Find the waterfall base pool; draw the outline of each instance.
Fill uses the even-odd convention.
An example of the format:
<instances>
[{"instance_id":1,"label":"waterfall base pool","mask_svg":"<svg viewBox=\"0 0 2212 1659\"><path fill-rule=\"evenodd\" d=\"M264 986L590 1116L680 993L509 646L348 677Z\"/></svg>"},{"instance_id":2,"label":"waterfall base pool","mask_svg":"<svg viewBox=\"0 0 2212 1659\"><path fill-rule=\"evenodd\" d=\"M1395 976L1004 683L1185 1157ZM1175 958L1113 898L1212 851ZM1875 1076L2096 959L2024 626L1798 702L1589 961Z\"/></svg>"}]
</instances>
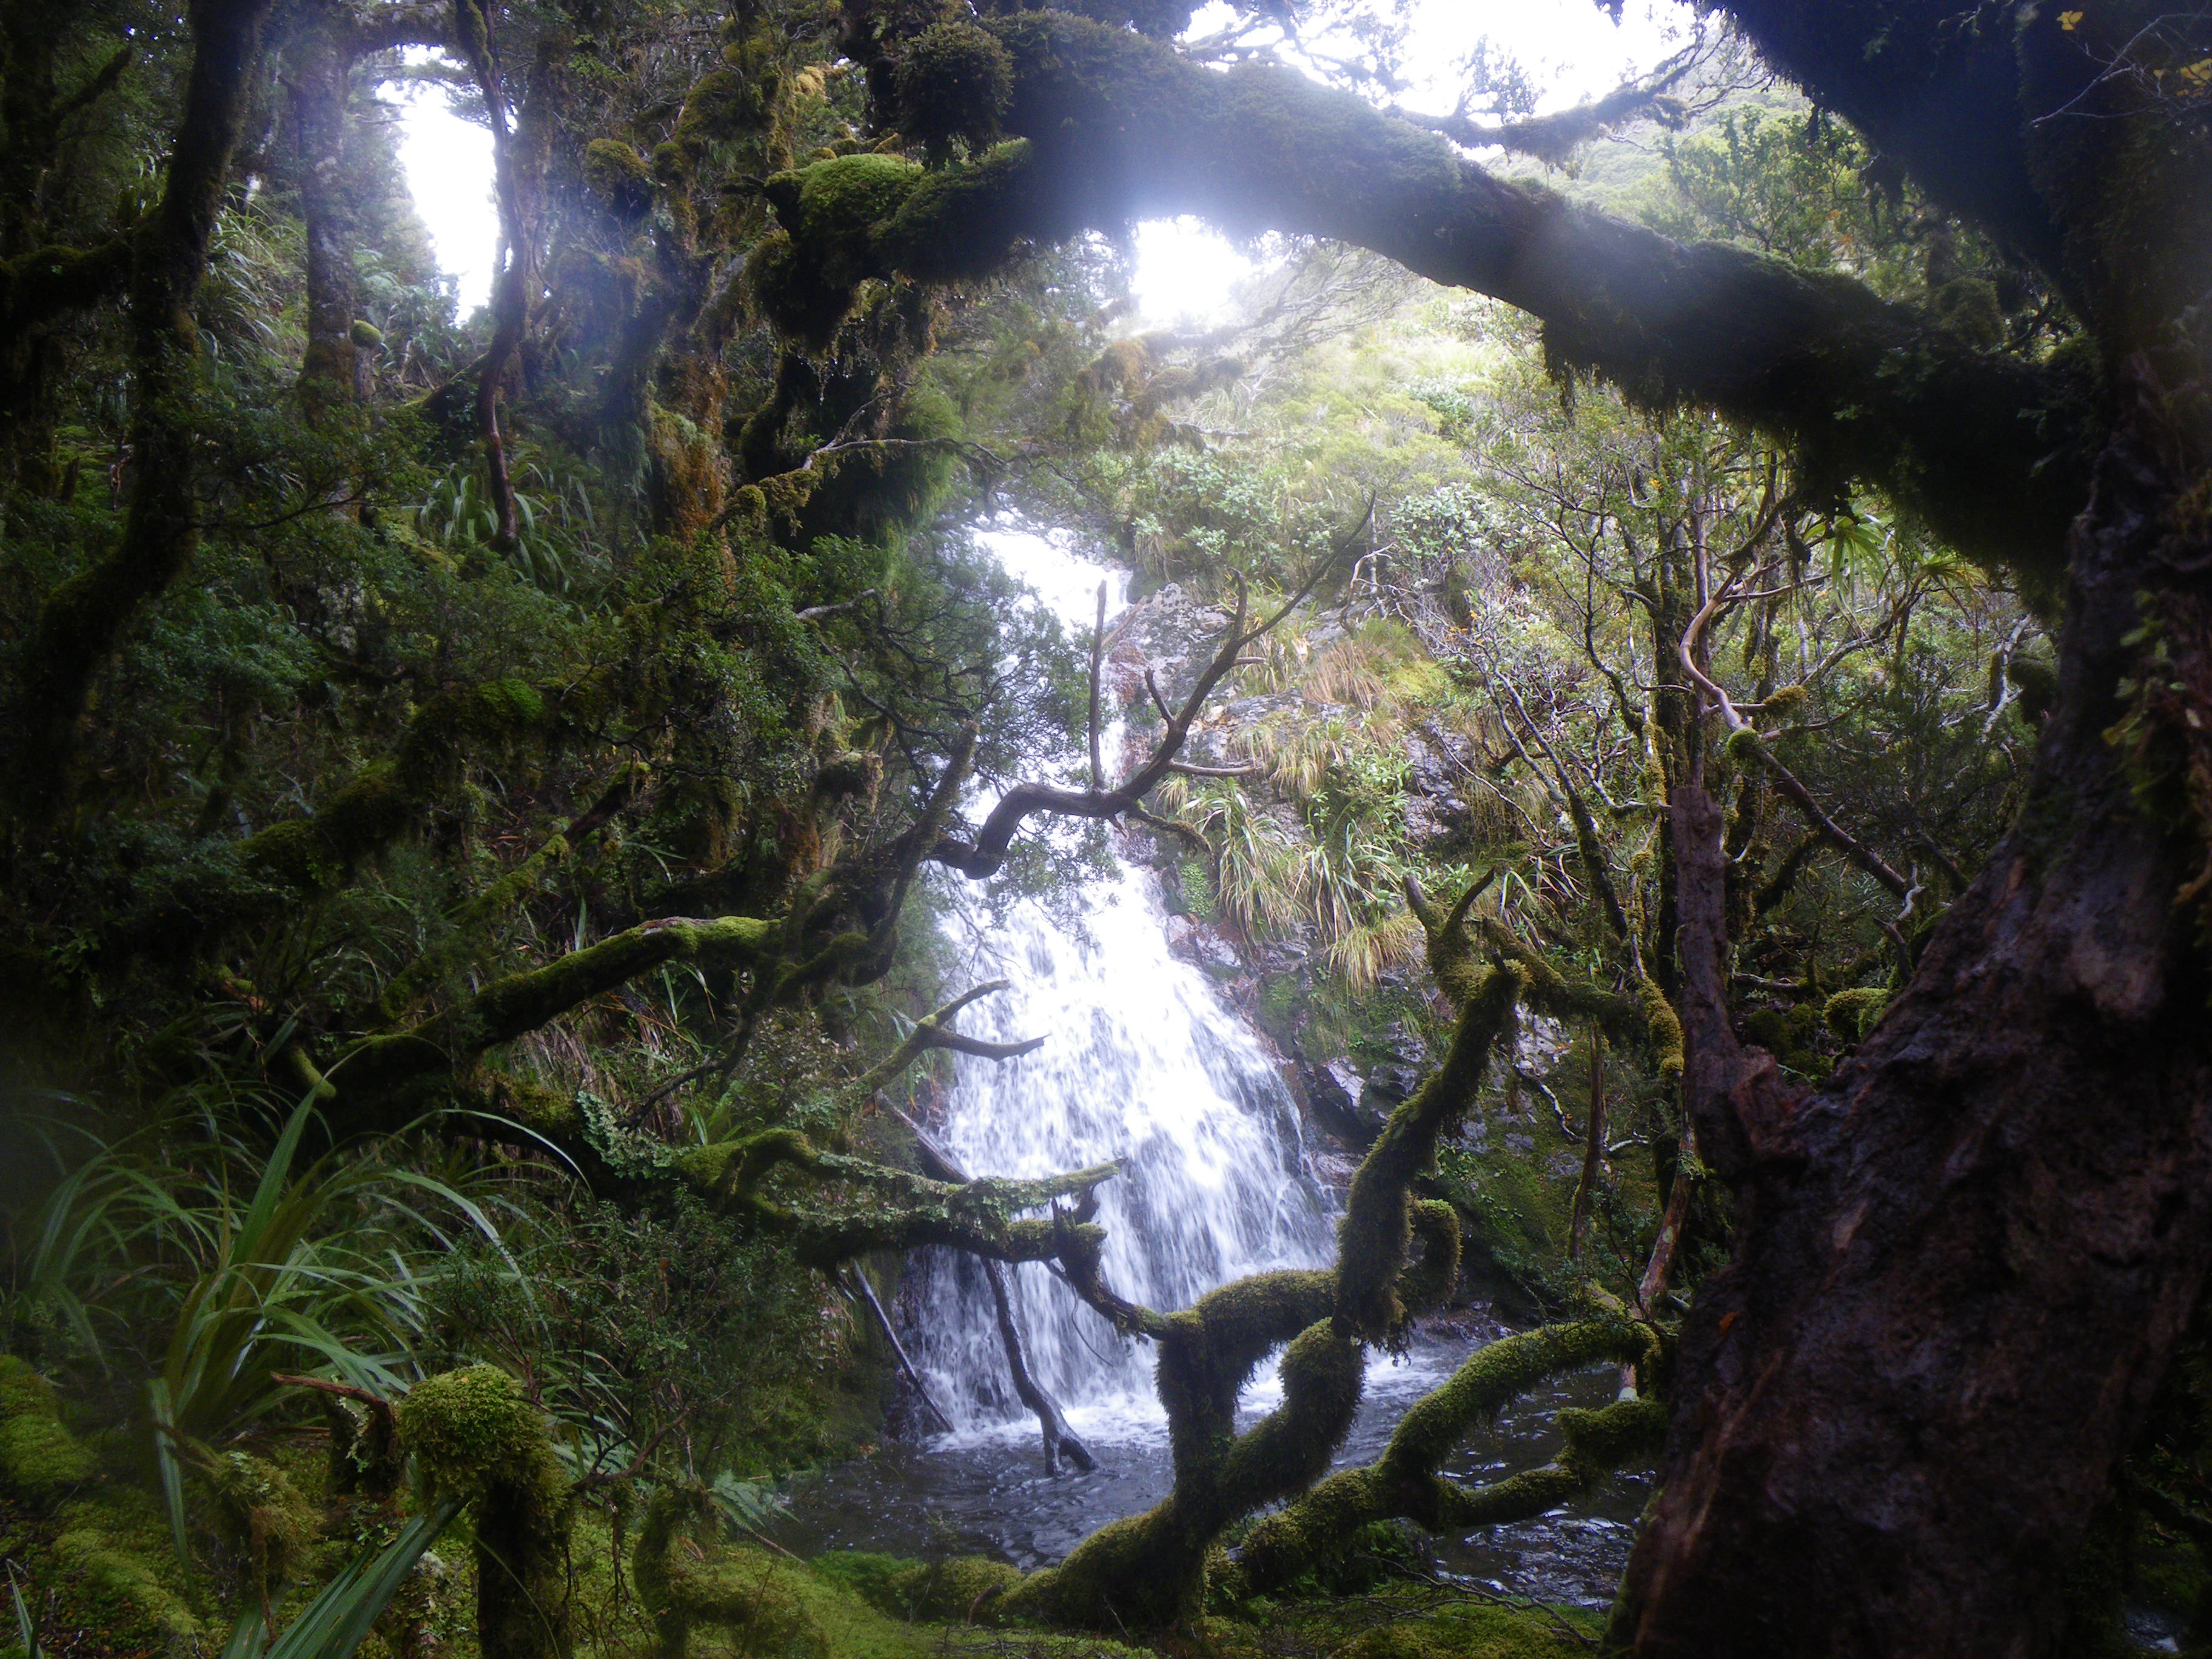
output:
<instances>
[{"instance_id":1,"label":"waterfall base pool","mask_svg":"<svg viewBox=\"0 0 2212 1659\"><path fill-rule=\"evenodd\" d=\"M1033 1420L912 1443L889 1442L871 1455L805 1479L796 1486L779 1539L805 1555L846 1548L921 1557L957 1553L987 1554L1030 1570L1057 1562L1099 1525L1148 1509L1167 1493L1170 1478L1164 1421L1152 1401L1133 1399L1073 1409L1070 1419L1100 1461L1096 1472L1045 1477ZM1599 1608L1609 1604L1651 1485L1645 1474L1620 1473L1575 1504L1539 1520L1429 1542L1436 1568L1511 1594ZM1547 1462L1562 1444L1553 1421L1559 1407L1609 1404L1618 1382L1613 1368L1595 1368L1534 1392L1469 1437L1445 1469L1453 1477L1480 1483ZM1477 1345L1465 1339L1422 1339L1404 1364L1376 1363L1370 1370L1366 1399L1336 1462L1340 1468L1374 1462L1408 1406L1437 1383ZM1255 1387L1246 1400L1254 1418L1275 1403Z\"/></svg>"}]
</instances>

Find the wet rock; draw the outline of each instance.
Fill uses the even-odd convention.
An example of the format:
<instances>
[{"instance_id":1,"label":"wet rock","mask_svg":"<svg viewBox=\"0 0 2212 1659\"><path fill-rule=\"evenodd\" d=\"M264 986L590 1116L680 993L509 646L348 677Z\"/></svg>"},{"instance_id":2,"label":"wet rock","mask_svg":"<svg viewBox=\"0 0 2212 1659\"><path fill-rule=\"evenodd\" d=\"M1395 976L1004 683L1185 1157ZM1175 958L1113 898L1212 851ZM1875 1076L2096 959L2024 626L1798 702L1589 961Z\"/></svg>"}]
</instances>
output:
<instances>
[{"instance_id":1,"label":"wet rock","mask_svg":"<svg viewBox=\"0 0 2212 1659\"><path fill-rule=\"evenodd\" d=\"M1309 1152L1307 1162L1316 1181L1323 1187L1340 1194L1348 1190L1358 1170L1360 1160L1357 1155L1323 1149L1315 1149Z\"/></svg>"},{"instance_id":2,"label":"wet rock","mask_svg":"<svg viewBox=\"0 0 2212 1659\"><path fill-rule=\"evenodd\" d=\"M1382 1057L1368 1068L1361 1097L1362 1110L1376 1113L1382 1119L1419 1088L1431 1066L1426 1042L1401 1020L1386 1028L1381 1041Z\"/></svg>"},{"instance_id":3,"label":"wet rock","mask_svg":"<svg viewBox=\"0 0 2212 1659\"><path fill-rule=\"evenodd\" d=\"M1313 1119L1326 1132L1362 1152L1371 1145L1389 1116L1388 1109L1378 1112L1368 1097L1365 1083L1351 1060L1340 1058L1318 1062L1301 1061L1297 1071Z\"/></svg>"},{"instance_id":4,"label":"wet rock","mask_svg":"<svg viewBox=\"0 0 2212 1659\"><path fill-rule=\"evenodd\" d=\"M1148 669L1170 704L1187 696L1231 619L1230 613L1186 592L1180 584L1169 584L1127 609L1111 628L1107 643L1108 684L1124 705L1146 699L1143 679Z\"/></svg>"},{"instance_id":5,"label":"wet rock","mask_svg":"<svg viewBox=\"0 0 2212 1659\"><path fill-rule=\"evenodd\" d=\"M1170 952L1222 981L1233 980L1245 975L1245 966L1236 950L1210 926L1185 914L1169 917L1167 936Z\"/></svg>"},{"instance_id":6,"label":"wet rock","mask_svg":"<svg viewBox=\"0 0 2212 1659\"><path fill-rule=\"evenodd\" d=\"M1572 1042L1572 1034L1561 1021L1543 1014L1524 1013L1516 1029L1511 1064L1524 1079L1540 1080L1550 1078Z\"/></svg>"},{"instance_id":7,"label":"wet rock","mask_svg":"<svg viewBox=\"0 0 2212 1659\"><path fill-rule=\"evenodd\" d=\"M1406 736L1407 789L1404 817L1408 841L1417 849L1432 855L1448 853L1472 841L1475 831L1474 814L1462 792L1477 757L1472 743L1431 723Z\"/></svg>"}]
</instances>

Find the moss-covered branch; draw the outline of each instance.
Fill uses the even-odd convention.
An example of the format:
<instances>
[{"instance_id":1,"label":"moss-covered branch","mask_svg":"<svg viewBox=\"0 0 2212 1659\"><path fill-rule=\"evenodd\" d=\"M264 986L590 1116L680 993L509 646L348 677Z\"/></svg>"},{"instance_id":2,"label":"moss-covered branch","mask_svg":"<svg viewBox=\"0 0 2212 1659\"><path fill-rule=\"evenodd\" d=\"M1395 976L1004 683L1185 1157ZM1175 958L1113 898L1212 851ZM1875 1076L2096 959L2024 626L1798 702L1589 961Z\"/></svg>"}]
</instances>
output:
<instances>
[{"instance_id":1,"label":"moss-covered branch","mask_svg":"<svg viewBox=\"0 0 2212 1659\"><path fill-rule=\"evenodd\" d=\"M0 263L0 332L12 334L38 327L67 313L102 304L120 292L131 272L131 242L119 236L84 249L58 244L35 248Z\"/></svg>"},{"instance_id":2,"label":"moss-covered branch","mask_svg":"<svg viewBox=\"0 0 2212 1659\"><path fill-rule=\"evenodd\" d=\"M593 998L665 963L686 961L704 969L744 969L759 963L771 952L781 927L777 921L744 917L707 919L669 917L642 923L544 966L507 975L455 1006L401 1031L364 1037L347 1048L325 1069L338 1115L349 1128L388 1127L392 1111L406 1112L416 1098L410 1088L464 1068L489 1049L516 1039Z\"/></svg>"},{"instance_id":3,"label":"moss-covered branch","mask_svg":"<svg viewBox=\"0 0 2212 1659\"><path fill-rule=\"evenodd\" d=\"M1548 352L1561 368L1602 375L1646 404L1702 403L1784 436L1823 476L1869 477L1923 514L1942 538L1978 560L2007 564L2047 592L2063 565L2063 532L2086 493L2088 463L2106 420L2095 386L2062 369L1980 349L1929 316L1884 301L1850 277L1808 272L1730 244L1685 244L1485 172L1444 140L1283 68L1252 63L1220 74L1178 58L1171 46L1048 10L990 20L1012 70L1003 130L1017 137L973 163L929 172L884 157L842 157L785 177L775 199L787 230L757 269L757 282L787 327L822 326L777 308L775 295L823 308L832 328L855 283L873 276L950 280L984 275L1022 244L1156 216L1195 213L1232 232L1279 231L1327 236L1373 249L1434 280L1493 295L1543 319Z\"/></svg>"},{"instance_id":4,"label":"moss-covered branch","mask_svg":"<svg viewBox=\"0 0 2212 1659\"><path fill-rule=\"evenodd\" d=\"M423 811L451 773L458 744L465 738L501 742L544 728L552 715L545 696L525 681L509 678L433 695L413 715L390 755L364 767L325 799L311 815L270 826L246 839L237 848L244 871L260 882L304 892L326 888L343 878L356 862L385 847L419 823Z\"/></svg>"},{"instance_id":5,"label":"moss-covered branch","mask_svg":"<svg viewBox=\"0 0 2212 1659\"><path fill-rule=\"evenodd\" d=\"M1466 1000L1443 1062L1414 1094L1395 1109L1353 1177L1339 1234L1336 1315L1347 1328L1372 1342L1396 1342L1407 1316L1400 1284L1409 1261L1413 1234L1413 1182L1432 1164L1440 1136L1456 1126L1474 1101L1494 1048L1510 1029L1521 982L1516 969L1492 966Z\"/></svg>"},{"instance_id":6,"label":"moss-covered branch","mask_svg":"<svg viewBox=\"0 0 2212 1659\"><path fill-rule=\"evenodd\" d=\"M1339 1234L1339 1262L1331 1271L1267 1273L1232 1284L1164 1318L1095 1293L1095 1255L1063 1255L1078 1290L1122 1328L1139 1328L1160 1342L1157 1388L1169 1417L1176 1480L1169 1498L1151 1511L1101 1530L1058 1567L1029 1580L1010 1605L1054 1620L1096 1625L1174 1623L1194 1616L1203 1597L1207 1551L1230 1522L1301 1491L1324 1473L1358 1407L1366 1345L1401 1342L1409 1312L1441 1300L1457 1280L1460 1231L1449 1206L1415 1202L1412 1184L1432 1163L1439 1137L1455 1125L1474 1101L1492 1052L1511 1024L1521 976L1510 964L1478 964L1464 922L1472 892L1443 913L1413 888L1414 906L1431 934L1431 957L1462 1007L1455 1038L1439 1070L1395 1112L1355 1176ZM1236 1398L1267 1353L1284 1342L1282 1406L1242 1436L1235 1433Z\"/></svg>"},{"instance_id":7,"label":"moss-covered branch","mask_svg":"<svg viewBox=\"0 0 2212 1659\"><path fill-rule=\"evenodd\" d=\"M1334 1276L1324 1271L1261 1274L1225 1285L1163 1322L1158 1387L1169 1416L1176 1483L1167 1498L1153 1509L1095 1532L1060 1565L1031 1577L1009 1598L1007 1607L1017 1614L1103 1627L1166 1625L1193 1617L1203 1595L1206 1553L1224 1527L1241 1516L1299 1490L1323 1472L1356 1413L1361 1385L1361 1347L1330 1319ZM1242 1437L1234 1432L1236 1399L1267 1353L1285 1342L1283 1404Z\"/></svg>"},{"instance_id":8,"label":"moss-covered branch","mask_svg":"<svg viewBox=\"0 0 2212 1659\"><path fill-rule=\"evenodd\" d=\"M424 951L386 983L378 997L377 1012L385 1021L398 1019L412 1001L481 949L489 931L540 889L573 854L576 847L626 808L646 781L647 770L641 764L625 766L589 807L550 836L535 852L471 898L453 918L448 939Z\"/></svg>"},{"instance_id":9,"label":"moss-covered branch","mask_svg":"<svg viewBox=\"0 0 2212 1659\"><path fill-rule=\"evenodd\" d=\"M1609 1319L1541 1328L1491 1343L1464 1361L1451 1379L1408 1411L1377 1463L1333 1474L1302 1499L1255 1525L1237 1557L1236 1588L1246 1595L1273 1592L1345 1547L1360 1528L1374 1521L1403 1517L1437 1532L1493 1524L1538 1516L1579 1494L1632 1455L1655 1450L1665 1425L1665 1407L1652 1399L1627 1400L1595 1412L1570 1410L1560 1414L1568 1443L1551 1465L1473 1490L1438 1476L1437 1468L1479 1424L1544 1381L1601 1361L1638 1363L1652 1358L1657 1338L1649 1328Z\"/></svg>"}]
</instances>

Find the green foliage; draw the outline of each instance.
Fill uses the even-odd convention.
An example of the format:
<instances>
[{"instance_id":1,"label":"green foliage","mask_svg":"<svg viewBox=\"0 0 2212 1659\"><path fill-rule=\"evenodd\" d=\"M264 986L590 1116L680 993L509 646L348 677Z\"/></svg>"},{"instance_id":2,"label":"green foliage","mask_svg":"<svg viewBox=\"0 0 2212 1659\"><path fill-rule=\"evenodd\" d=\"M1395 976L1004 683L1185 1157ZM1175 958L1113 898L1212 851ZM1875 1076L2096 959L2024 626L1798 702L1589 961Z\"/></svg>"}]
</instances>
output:
<instances>
[{"instance_id":1,"label":"green foliage","mask_svg":"<svg viewBox=\"0 0 2212 1659\"><path fill-rule=\"evenodd\" d=\"M1861 1041L1880 1020L1893 996L1888 988L1872 987L1841 990L1828 999L1823 1008L1823 1018L1831 1032L1846 1042Z\"/></svg>"},{"instance_id":2,"label":"green foliage","mask_svg":"<svg viewBox=\"0 0 2212 1659\"><path fill-rule=\"evenodd\" d=\"M750 1237L738 1224L689 1199L662 1214L641 1216L611 1204L573 1198L549 1208L538 1225L508 1228L503 1254L482 1244L459 1255L432 1292L428 1313L445 1354L493 1358L548 1379L544 1403L578 1439L586 1468L617 1467L680 1428L697 1464L750 1474L814 1462L854 1436L864 1403L830 1382L847 1358L848 1331L825 1316L823 1285L781 1243Z\"/></svg>"},{"instance_id":3,"label":"green foliage","mask_svg":"<svg viewBox=\"0 0 2212 1659\"><path fill-rule=\"evenodd\" d=\"M222 1659L352 1659L405 1579L458 1512L458 1504L446 1503L410 1518L389 1544L364 1550L339 1571L272 1642L267 1638L262 1607L252 1607L241 1614L222 1652Z\"/></svg>"},{"instance_id":4,"label":"green foliage","mask_svg":"<svg viewBox=\"0 0 2212 1659\"><path fill-rule=\"evenodd\" d=\"M1968 878L2008 816L2039 703L1981 690L1996 641L2011 684L2036 678L2017 605L1875 497L1686 410L1665 420L1589 387L1563 402L1534 332L1334 246L1294 250L1227 339L1123 337L1122 255L1103 240L1006 258L1010 204L1047 156L1001 143L1011 62L1001 35L931 2L873 16L865 42L814 9L689 2L501 10L496 53L527 202L500 228L531 277L525 338L482 388L490 318L455 319L378 107L386 60L351 65L342 143L319 159L287 89L288 31L251 76L239 175L221 192L204 283L184 295L198 360L156 398L126 302L12 333L0 366L0 755L35 726L36 641L132 533L147 433L189 433L171 502L195 539L173 577L116 623L52 804L0 778L10 856L0 872L5 1064L75 1091L99 1142L47 1164L24 1160L0 1362L6 1540L88 1623L143 1648L204 1646L230 1625L236 1659L261 1650L242 1598L292 1615L270 1654L343 1659L451 1504L472 1504L482 1659L729 1640L742 1652L920 1658L902 1619L961 1625L1011 1599L1012 1569L974 1560L806 1570L716 1536L774 1517L767 1474L849 1449L868 1433L877 1378L817 1269L714 1198L728 1182L818 1181L823 1214L865 1216L837 1159L866 1129L844 1082L958 972L910 862L921 820L974 732L963 799L1080 775L1083 653L1029 604L970 532L1009 505L1213 599L1285 592L1369 511L1344 564L1225 690L1242 780L1177 780L1160 803L1212 844L1182 861L1183 907L1307 966L1261 995L1289 1040L1370 1058L1438 1035L1407 880L1449 896L1485 883L1468 915L1485 961L1510 959L1531 1011L1604 1026L1614 1109L1593 1243L1564 1271L1570 1060L1464 1102L1470 1139L1402 1174L1532 1305L1633 1278L1679 1155L1664 802L1694 754L1730 811L1734 967L1781 1003L1747 1035L1814 1076L1903 981L1920 939L1854 867L1796 841L1750 750L1771 754L1887 856L1913 869L1925 917ZM1980 349L2064 350L2065 311L2008 257L1860 181L1878 165L1842 126L1761 93L1663 145L1638 204L1681 235L1717 234L1913 298ZM159 242L190 31L56 6L57 82L97 93L55 124L52 155L0 178L4 240L141 250ZM1218 1328L1251 1361L1294 1336L1285 1374L1327 1408L1281 1429L1289 1462L1324 1462L1357 1386L1358 1346L1309 1307L1314 1279L1221 1292ZM349 1388L339 1441L375 1464L380 1401L396 1400L417 1476L445 1495L410 1500L318 1485L289 1437L316 1419L294 1371ZM1717 580L1776 590L1711 619L1706 654L1760 734L1711 745L1669 674L1695 539ZM1504 1610L1291 1633L1361 1659L1547 1650L1540 1621ZM1159 1563L1176 1614L1216 1522L1124 1524L1066 1583L1092 1610L1118 1563ZM1402 1273L1395 1220L1349 1250L1359 1319L1395 1340L1408 1300L1449 1287ZM1050 894L1104 856L1103 832L1024 836L995 896ZM635 1484L653 1489L662 1533L626 1604L618 1553ZM358 353L358 375L304 396L311 317ZM1114 27L1172 35L1178 6L1084 4ZM496 498L478 391L496 403L511 496ZM344 210L311 226L317 170L335 168ZM657 940L746 945L726 957L635 950Z\"/></svg>"},{"instance_id":5,"label":"green foliage","mask_svg":"<svg viewBox=\"0 0 2212 1659\"><path fill-rule=\"evenodd\" d=\"M63 1425L52 1384L20 1357L0 1355L0 1486L15 1498L39 1506L51 1506L95 1476L98 1466L91 1452Z\"/></svg>"},{"instance_id":6,"label":"green foliage","mask_svg":"<svg viewBox=\"0 0 2212 1659\"><path fill-rule=\"evenodd\" d=\"M594 139L584 148L583 176L586 185L608 205L609 210L625 220L635 221L649 210L653 201L651 166L635 149L617 138Z\"/></svg>"},{"instance_id":7,"label":"green foliage","mask_svg":"<svg viewBox=\"0 0 2212 1659\"><path fill-rule=\"evenodd\" d=\"M134 1413L149 1431L173 1545L179 1559L187 1557L187 1475L212 1477L220 1495L239 1480L267 1484L216 1450L220 1441L278 1409L289 1397L279 1371L319 1371L382 1394L402 1387L423 1331L420 1299L435 1255L452 1241L438 1216L495 1241L488 1212L447 1182L370 1153L326 1156L295 1171L301 1142L314 1121L313 1097L294 1109L265 1159L234 1145L198 1170L164 1164L159 1133L119 1143L79 1164L46 1201L16 1289L15 1322L59 1332L62 1355L104 1370L134 1360L149 1370ZM82 1474L60 1442L45 1445L36 1480L42 1491ZM35 1451L40 1413L30 1410L3 1443ZM39 1384L17 1375L15 1384L33 1405ZM229 1507L265 1508L266 1498L231 1498Z\"/></svg>"}]
</instances>

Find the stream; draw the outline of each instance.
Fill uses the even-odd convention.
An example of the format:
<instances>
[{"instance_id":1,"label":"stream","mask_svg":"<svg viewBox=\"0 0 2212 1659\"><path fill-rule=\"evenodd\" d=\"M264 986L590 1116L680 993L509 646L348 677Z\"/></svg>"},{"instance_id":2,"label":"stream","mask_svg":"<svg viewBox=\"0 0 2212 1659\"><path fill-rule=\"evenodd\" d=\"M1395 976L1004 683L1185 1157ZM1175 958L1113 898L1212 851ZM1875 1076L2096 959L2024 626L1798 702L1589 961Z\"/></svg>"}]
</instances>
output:
<instances>
[{"instance_id":1,"label":"stream","mask_svg":"<svg viewBox=\"0 0 2212 1659\"><path fill-rule=\"evenodd\" d=\"M960 1057L939 1136L970 1173L1032 1177L1117 1158L1124 1172L1100 1191L1107 1280L1124 1297L1164 1310L1184 1306L1216 1285L1255 1272L1324 1265L1332 1253L1334 1201L1308 1170L1298 1113L1270 1050L1200 969L1170 953L1164 909L1152 872L1121 860L1079 895L1079 928L1066 929L1026 901L993 927L976 893L950 890L952 924L969 932L968 982L1004 977L1011 986L964 1013L961 1029L998 1041L1046 1035L1042 1050L1003 1064ZM781 1533L805 1553L852 1548L904 1555L988 1554L1029 1569L1054 1563L1097 1527L1156 1504L1170 1487L1165 1418L1152 1390L1150 1346L1124 1340L1036 1263L1012 1271L1012 1292L1030 1367L1099 1459L1096 1472L1044 1476L1036 1423L1015 1398L981 1270L964 1255L917 1252L901 1301L908 1348L953 1429L886 1443L871 1455L800 1481ZM1431 1541L1433 1566L1514 1594L1601 1607L1610 1601L1650 1481L1628 1473L1571 1508L1531 1522ZM1479 1318L1423 1334L1403 1360L1371 1360L1365 1397L1338 1466L1373 1462L1406 1409L1499 1328ZM1560 1443L1550 1421L1559 1406L1609 1403L1616 1375L1602 1366L1526 1398L1465 1443L1446 1472L1480 1481L1544 1464ZM995 530L981 539L1075 630L1088 630L1102 577L1115 611L1123 579L1079 561L1056 538ZM1280 1398L1272 1360L1240 1401L1240 1421L1256 1419Z\"/></svg>"}]
</instances>

